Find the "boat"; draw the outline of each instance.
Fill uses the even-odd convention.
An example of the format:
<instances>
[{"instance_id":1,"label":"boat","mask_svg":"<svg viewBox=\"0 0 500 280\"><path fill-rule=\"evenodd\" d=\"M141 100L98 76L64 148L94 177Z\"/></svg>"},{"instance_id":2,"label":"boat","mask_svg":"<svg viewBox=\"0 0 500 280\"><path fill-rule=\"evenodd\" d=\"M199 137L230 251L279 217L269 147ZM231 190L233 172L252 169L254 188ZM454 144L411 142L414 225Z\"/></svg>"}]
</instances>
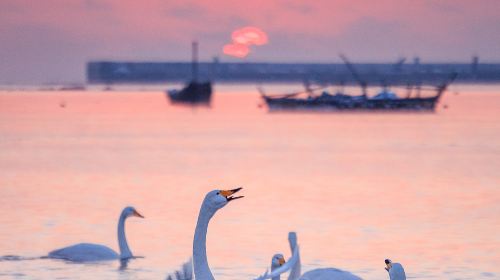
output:
<instances>
[{"instance_id":1,"label":"boat","mask_svg":"<svg viewBox=\"0 0 500 280\"><path fill-rule=\"evenodd\" d=\"M297 92L271 96L265 93L263 89L259 88L262 97L270 111L322 110L335 111L434 111L440 98L446 90L449 84L456 78L457 74L453 73L448 80L439 85L424 87L419 83L412 85L409 84L405 87L407 91L406 97L400 97L394 92L390 90L388 85L384 82L383 88L379 92L373 96L368 96L367 91L368 84L361 78L345 56L341 55L342 58L351 72L356 81L360 84L362 91L361 95L353 95L345 94L342 90L332 94L325 90L328 86L320 86L312 90L308 84L305 85L306 90L301 92ZM420 96L421 90L430 90L436 93L431 96ZM416 88L416 96L412 96L413 88ZM317 94L318 90L322 93Z\"/></svg>"},{"instance_id":2,"label":"boat","mask_svg":"<svg viewBox=\"0 0 500 280\"><path fill-rule=\"evenodd\" d=\"M447 88L447 83L434 88L437 94L427 97L415 96L400 97L391 91L382 91L372 97L363 94L354 96L339 92L335 94L331 94L327 91L322 91L321 94L313 95L309 93L304 97L300 97L307 92L300 92L276 96L268 95L261 90L261 94L270 111L303 110L359 111L434 111L440 98Z\"/></svg>"},{"instance_id":3,"label":"boat","mask_svg":"<svg viewBox=\"0 0 500 280\"><path fill-rule=\"evenodd\" d=\"M210 82L206 82L202 83L195 81L190 81L184 88L180 90L175 89L169 90L167 92L170 99L171 103L186 103L197 104L204 105L202 104L210 105L212 90Z\"/></svg>"},{"instance_id":4,"label":"boat","mask_svg":"<svg viewBox=\"0 0 500 280\"><path fill-rule=\"evenodd\" d=\"M192 79L186 84L184 88L180 89L175 89L167 90L166 93L169 99L172 104L202 105L210 106L212 91L212 85L210 81L200 82L198 78L198 43L193 41L192 46Z\"/></svg>"}]
</instances>

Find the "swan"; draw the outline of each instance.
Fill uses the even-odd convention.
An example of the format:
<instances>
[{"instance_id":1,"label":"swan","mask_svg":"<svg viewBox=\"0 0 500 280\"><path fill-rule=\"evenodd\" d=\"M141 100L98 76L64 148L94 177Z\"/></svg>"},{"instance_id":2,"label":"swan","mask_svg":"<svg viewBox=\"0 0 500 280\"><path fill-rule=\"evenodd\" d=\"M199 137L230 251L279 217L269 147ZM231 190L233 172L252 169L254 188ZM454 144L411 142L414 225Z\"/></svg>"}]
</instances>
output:
<instances>
[{"instance_id":1,"label":"swan","mask_svg":"<svg viewBox=\"0 0 500 280\"><path fill-rule=\"evenodd\" d=\"M193 259L194 275L195 279L204 280L214 280L214 277L209 267L206 252L206 238L209 222L210 220L217 211L227 205L229 202L244 197L242 196L232 196L243 188L237 188L230 190L214 190L209 192L204 199L201 206L195 230L193 244Z\"/></svg>"},{"instance_id":2,"label":"swan","mask_svg":"<svg viewBox=\"0 0 500 280\"><path fill-rule=\"evenodd\" d=\"M327 268L315 269L307 272L301 275L301 266L299 252L297 242L297 234L294 232L289 232L289 241L290 247L294 255L296 254L296 260L293 261L293 264L290 268L290 272L288 280L361 280L361 278L349 272L334 268ZM271 279L276 274L272 272L272 273L267 275L267 273L260 277L259 280L267 279ZM279 273L283 273L286 271L282 271Z\"/></svg>"},{"instance_id":3,"label":"swan","mask_svg":"<svg viewBox=\"0 0 500 280\"><path fill-rule=\"evenodd\" d=\"M296 232L289 232L288 237L291 252L292 251L295 255L296 253L296 260L290 271L290 273L288 279L296 279L300 278L301 272L301 267L300 256L298 247L297 242L297 236Z\"/></svg>"},{"instance_id":4,"label":"swan","mask_svg":"<svg viewBox=\"0 0 500 280\"><path fill-rule=\"evenodd\" d=\"M173 273L167 276L166 280L193 280L192 261L191 263L191 260L182 265L181 269L176 271ZM285 260L282 254L275 254L272 259L271 262L271 270L274 271L278 270L281 267L285 264ZM272 276L272 280L280 280L280 274L282 273L277 273L273 278Z\"/></svg>"},{"instance_id":5,"label":"swan","mask_svg":"<svg viewBox=\"0 0 500 280\"><path fill-rule=\"evenodd\" d=\"M387 270L389 274L390 280L406 280L406 277L405 272L402 265L399 263L393 263L390 259L386 259L385 261L386 267L385 269Z\"/></svg>"},{"instance_id":6,"label":"swan","mask_svg":"<svg viewBox=\"0 0 500 280\"><path fill-rule=\"evenodd\" d=\"M76 262L103 261L107 260L124 259L128 259L133 257L132 253L129 248L125 235L125 220L129 217L135 216L136 217L144 218L135 208L130 206L123 209L119 218L118 227L118 239L120 254L117 253L109 247L99 244L81 243L52 251L48 255L49 258L60 259Z\"/></svg>"},{"instance_id":7,"label":"swan","mask_svg":"<svg viewBox=\"0 0 500 280\"><path fill-rule=\"evenodd\" d=\"M272 269L272 275L267 272L261 277L256 279L267 279L265 277L269 276L273 279L280 279L279 276L283 273L291 269L295 263L298 257L298 253L296 249L292 256L287 263L285 261L282 254L277 254L273 256L271 267ZM177 270L173 273L169 274L165 280L194 280L193 273L193 264L191 259L182 265L181 269Z\"/></svg>"},{"instance_id":8,"label":"swan","mask_svg":"<svg viewBox=\"0 0 500 280\"><path fill-rule=\"evenodd\" d=\"M289 238L290 248L292 252L292 256L290 258L286 263L279 266L279 267L271 265L271 273L266 272L262 275L254 280L275 279L280 279L280 275L290 270L289 279L297 279L300 275L300 259L299 248L296 241L296 236L295 232L289 232ZM276 254L275 256L282 255L280 254Z\"/></svg>"},{"instance_id":9,"label":"swan","mask_svg":"<svg viewBox=\"0 0 500 280\"><path fill-rule=\"evenodd\" d=\"M282 254L278 253L273 256L271 262L271 271L275 271L282 266L285 262L285 260ZM276 277L270 278L273 280L280 280L280 275L274 276Z\"/></svg>"}]
</instances>

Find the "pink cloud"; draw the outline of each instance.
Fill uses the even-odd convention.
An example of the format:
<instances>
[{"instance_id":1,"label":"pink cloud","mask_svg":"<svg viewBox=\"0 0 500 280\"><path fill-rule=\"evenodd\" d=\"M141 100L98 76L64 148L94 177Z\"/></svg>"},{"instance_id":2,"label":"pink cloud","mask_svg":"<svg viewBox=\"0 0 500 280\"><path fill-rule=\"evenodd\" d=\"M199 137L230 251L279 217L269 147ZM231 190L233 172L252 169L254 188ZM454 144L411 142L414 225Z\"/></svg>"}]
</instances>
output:
<instances>
[{"instance_id":1,"label":"pink cloud","mask_svg":"<svg viewBox=\"0 0 500 280\"><path fill-rule=\"evenodd\" d=\"M263 45L268 43L268 37L266 33L262 30L256 27L248 26L249 27L245 27L235 30L232 34L232 38L233 42L240 44L251 45L256 45L258 46Z\"/></svg>"},{"instance_id":2,"label":"pink cloud","mask_svg":"<svg viewBox=\"0 0 500 280\"><path fill-rule=\"evenodd\" d=\"M246 57L250 52L249 46L245 44L233 43L229 44L226 44L223 48L223 53L227 55L235 57L242 58Z\"/></svg>"},{"instance_id":3,"label":"pink cloud","mask_svg":"<svg viewBox=\"0 0 500 280\"><path fill-rule=\"evenodd\" d=\"M232 42L231 44L228 44L223 47L223 53L227 55L242 58L246 57L250 52L250 46L254 45L259 46L264 45L268 43L268 35L262 30L256 27L250 26L240 28L233 31L231 36Z\"/></svg>"}]
</instances>

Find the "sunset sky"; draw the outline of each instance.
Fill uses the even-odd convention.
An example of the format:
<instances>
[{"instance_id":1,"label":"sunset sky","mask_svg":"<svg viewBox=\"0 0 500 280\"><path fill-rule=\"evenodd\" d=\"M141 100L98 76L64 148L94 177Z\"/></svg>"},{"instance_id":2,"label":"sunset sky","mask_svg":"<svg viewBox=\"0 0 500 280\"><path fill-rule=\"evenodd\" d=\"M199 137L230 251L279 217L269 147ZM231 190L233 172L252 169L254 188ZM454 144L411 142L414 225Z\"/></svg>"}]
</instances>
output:
<instances>
[{"instance_id":1,"label":"sunset sky","mask_svg":"<svg viewBox=\"0 0 500 280\"><path fill-rule=\"evenodd\" d=\"M200 56L202 60L212 60L215 55L222 61L336 62L340 62L338 52L347 53L353 61L394 61L403 56L411 59L418 54L423 62L438 61L456 61L469 62L472 55L479 55L481 61L500 62L500 2L495 0L380 0L376 1L330 0L301 1L269 0L236 1L226 0L151 0L139 1L117 0L0 0L0 83L84 82L85 76L85 62L89 60L167 60L184 61L190 59L190 43L194 38L200 41ZM224 55L222 51L224 46L230 43L233 31L247 26L257 27L267 33L269 43L259 46L252 46L249 55L244 58L236 58Z\"/></svg>"}]
</instances>

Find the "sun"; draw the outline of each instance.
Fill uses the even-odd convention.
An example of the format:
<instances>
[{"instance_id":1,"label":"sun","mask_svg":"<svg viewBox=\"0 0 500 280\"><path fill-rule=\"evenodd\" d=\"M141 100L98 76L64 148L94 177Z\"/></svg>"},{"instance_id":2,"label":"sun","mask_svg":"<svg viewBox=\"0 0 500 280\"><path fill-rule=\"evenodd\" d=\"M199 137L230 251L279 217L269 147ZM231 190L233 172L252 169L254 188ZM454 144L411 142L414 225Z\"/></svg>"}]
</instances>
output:
<instances>
[{"instance_id":1,"label":"sun","mask_svg":"<svg viewBox=\"0 0 500 280\"><path fill-rule=\"evenodd\" d=\"M239 58L243 58L248 56L251 51L250 47L254 45L257 46L261 46L269 43L268 36L264 31L259 28L251 26L247 26L245 27L236 29L232 33L231 38L233 43L227 44L223 47L223 53L227 55Z\"/></svg>"}]
</instances>

